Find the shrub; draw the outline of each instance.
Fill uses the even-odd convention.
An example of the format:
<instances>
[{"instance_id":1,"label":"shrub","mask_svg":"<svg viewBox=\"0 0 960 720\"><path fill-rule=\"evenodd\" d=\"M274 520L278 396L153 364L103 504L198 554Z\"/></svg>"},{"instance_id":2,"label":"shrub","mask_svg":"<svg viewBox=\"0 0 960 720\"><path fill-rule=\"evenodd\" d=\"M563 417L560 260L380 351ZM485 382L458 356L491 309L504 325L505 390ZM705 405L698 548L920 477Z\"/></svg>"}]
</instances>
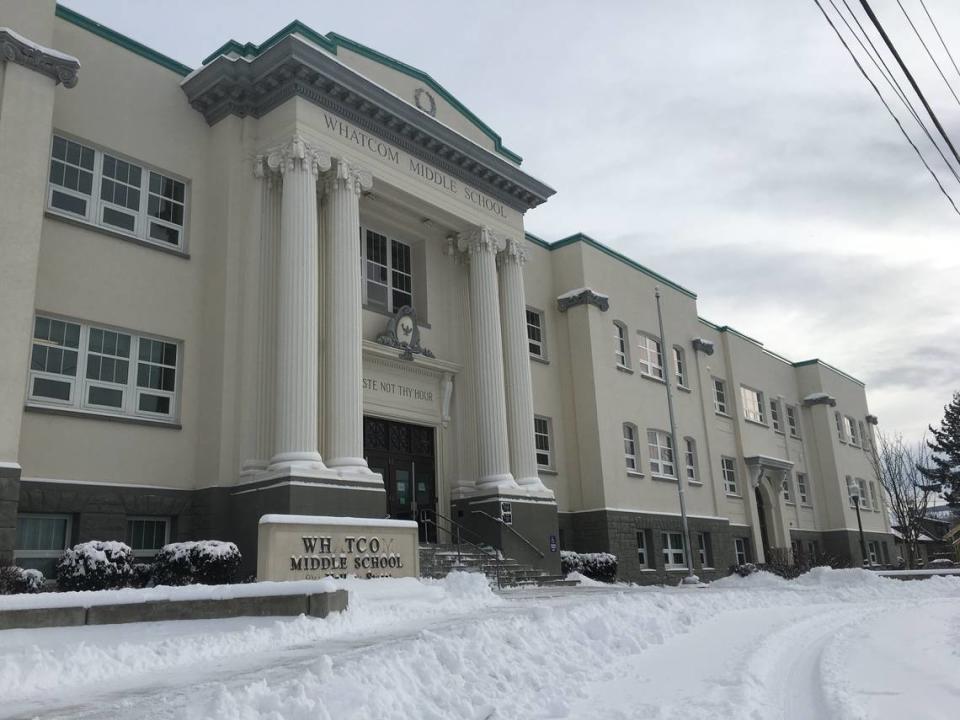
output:
<instances>
[{"instance_id":1,"label":"shrub","mask_svg":"<svg viewBox=\"0 0 960 720\"><path fill-rule=\"evenodd\" d=\"M561 551L561 570L565 575L574 572L578 572L591 579L603 582L613 582L616 578L618 564L616 556L609 553L579 553L568 551Z\"/></svg>"},{"instance_id":2,"label":"shrub","mask_svg":"<svg viewBox=\"0 0 960 720\"><path fill-rule=\"evenodd\" d=\"M161 549L155 560L153 568L153 580L156 585L221 584L232 582L242 559L241 554L234 543L209 540L167 544Z\"/></svg>"},{"instance_id":3,"label":"shrub","mask_svg":"<svg viewBox=\"0 0 960 720\"><path fill-rule=\"evenodd\" d=\"M27 593L36 593L41 591L44 585L45 579L41 571L33 569L26 569L15 566L0 567L0 595Z\"/></svg>"},{"instance_id":4,"label":"shrub","mask_svg":"<svg viewBox=\"0 0 960 720\"><path fill-rule=\"evenodd\" d=\"M134 563L132 568L130 585L135 588L143 588L148 587L153 578L154 566L150 563Z\"/></svg>"},{"instance_id":5,"label":"shrub","mask_svg":"<svg viewBox=\"0 0 960 720\"><path fill-rule=\"evenodd\" d=\"M76 545L63 553L56 567L58 587L63 590L100 590L122 587L128 584L132 576L134 560L132 549L124 543L113 541L90 541Z\"/></svg>"},{"instance_id":6,"label":"shrub","mask_svg":"<svg viewBox=\"0 0 960 720\"><path fill-rule=\"evenodd\" d=\"M731 567L731 574L734 573L742 577L746 577L755 573L758 569L756 565L752 563L744 563L742 564L737 564Z\"/></svg>"},{"instance_id":7,"label":"shrub","mask_svg":"<svg viewBox=\"0 0 960 720\"><path fill-rule=\"evenodd\" d=\"M953 568L955 565L955 563L949 559L945 558L939 558L930 561L926 567L933 568Z\"/></svg>"}]
</instances>

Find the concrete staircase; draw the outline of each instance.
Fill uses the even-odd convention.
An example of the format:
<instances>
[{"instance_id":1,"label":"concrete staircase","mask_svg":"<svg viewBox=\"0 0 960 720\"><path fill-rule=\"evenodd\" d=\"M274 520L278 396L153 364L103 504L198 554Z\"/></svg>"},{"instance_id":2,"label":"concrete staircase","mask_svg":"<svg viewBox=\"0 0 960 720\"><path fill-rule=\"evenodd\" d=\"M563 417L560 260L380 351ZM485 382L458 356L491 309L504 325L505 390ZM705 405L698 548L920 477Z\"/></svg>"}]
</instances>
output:
<instances>
[{"instance_id":1,"label":"concrete staircase","mask_svg":"<svg viewBox=\"0 0 960 720\"><path fill-rule=\"evenodd\" d=\"M483 547L484 552L472 547L462 545L458 554L456 546L440 544L421 544L419 548L420 558L420 573L422 577L442 578L452 571L483 572L493 585L497 582L497 551L491 547ZM501 557L499 562L500 582L502 587L529 586L556 586L575 585L576 581L569 581L560 575L552 575L507 557Z\"/></svg>"}]
</instances>

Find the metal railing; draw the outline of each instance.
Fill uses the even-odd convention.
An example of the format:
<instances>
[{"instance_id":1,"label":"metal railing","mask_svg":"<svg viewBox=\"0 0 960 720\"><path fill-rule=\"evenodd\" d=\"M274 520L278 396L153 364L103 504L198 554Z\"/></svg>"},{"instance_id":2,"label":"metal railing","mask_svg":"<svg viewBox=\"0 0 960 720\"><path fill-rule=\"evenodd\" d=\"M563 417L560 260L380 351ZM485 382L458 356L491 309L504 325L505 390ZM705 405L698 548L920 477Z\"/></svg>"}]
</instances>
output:
<instances>
[{"instance_id":1,"label":"metal railing","mask_svg":"<svg viewBox=\"0 0 960 720\"><path fill-rule=\"evenodd\" d=\"M483 516L498 524L509 531L529 547L542 559L545 557L544 553L539 549L527 538L516 530L510 525L506 524L502 519L494 516L482 510L475 510L471 513Z\"/></svg>"},{"instance_id":2,"label":"metal railing","mask_svg":"<svg viewBox=\"0 0 960 720\"><path fill-rule=\"evenodd\" d=\"M491 550L463 537L463 533L472 535L482 542L482 536L478 533L445 516L438 512L431 510L420 514L419 523L433 525L437 532L444 532L450 535L457 552L457 565L462 566L462 553L461 548L462 544L466 544L478 552L494 561L496 577L497 589L502 588L502 576L501 572L503 555L499 549ZM449 526L445 528L437 521L439 519Z\"/></svg>"}]
</instances>

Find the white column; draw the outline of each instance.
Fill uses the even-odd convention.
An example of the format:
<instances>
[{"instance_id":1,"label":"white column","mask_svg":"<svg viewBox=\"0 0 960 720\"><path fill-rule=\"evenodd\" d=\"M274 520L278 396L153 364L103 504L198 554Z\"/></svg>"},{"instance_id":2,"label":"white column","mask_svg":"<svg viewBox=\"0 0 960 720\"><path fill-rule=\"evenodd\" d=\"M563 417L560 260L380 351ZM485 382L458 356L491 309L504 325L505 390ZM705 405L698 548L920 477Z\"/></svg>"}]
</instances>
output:
<instances>
[{"instance_id":1,"label":"white column","mask_svg":"<svg viewBox=\"0 0 960 720\"><path fill-rule=\"evenodd\" d=\"M484 228L460 240L461 248L469 253L469 278L476 393L479 475L478 490L503 489L519 489L510 471L507 429L500 313L496 263L497 242L489 229Z\"/></svg>"},{"instance_id":2,"label":"white column","mask_svg":"<svg viewBox=\"0 0 960 720\"><path fill-rule=\"evenodd\" d=\"M525 260L523 248L515 239L507 239L505 248L497 257L499 268L500 310L501 315L506 398L506 414L509 443L510 468L517 483L523 488L544 493L550 493L539 478L537 465L534 429L534 408L526 320L526 305L522 265Z\"/></svg>"},{"instance_id":3,"label":"white column","mask_svg":"<svg viewBox=\"0 0 960 720\"><path fill-rule=\"evenodd\" d=\"M324 229L327 262L325 280L324 315L325 319L324 356L325 401L324 414L324 448L328 467L368 474L367 464L363 456L362 399L362 305L359 200L362 190L371 186L370 173L359 171L340 158L334 170L325 176Z\"/></svg>"},{"instance_id":4,"label":"white column","mask_svg":"<svg viewBox=\"0 0 960 720\"><path fill-rule=\"evenodd\" d=\"M280 240L277 262L277 318L275 394L276 423L274 454L269 468L291 474L311 473L325 469L318 451L318 375L319 371L318 326L319 315L318 278L319 271L317 178L319 170L330 169L330 157L306 145L298 135L289 144L268 157L270 167L278 167L283 175Z\"/></svg>"}]
</instances>

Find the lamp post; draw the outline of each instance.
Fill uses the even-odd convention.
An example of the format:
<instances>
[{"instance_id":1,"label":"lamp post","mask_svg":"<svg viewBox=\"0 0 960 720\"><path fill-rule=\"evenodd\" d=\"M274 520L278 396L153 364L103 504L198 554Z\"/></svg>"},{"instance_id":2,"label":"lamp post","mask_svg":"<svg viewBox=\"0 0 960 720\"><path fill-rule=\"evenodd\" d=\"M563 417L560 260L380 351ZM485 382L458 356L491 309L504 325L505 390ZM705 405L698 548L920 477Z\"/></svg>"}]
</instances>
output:
<instances>
[{"instance_id":1,"label":"lamp post","mask_svg":"<svg viewBox=\"0 0 960 720\"><path fill-rule=\"evenodd\" d=\"M681 473L681 464L678 458L679 445L678 444L671 386L674 376L671 361L672 352L668 350L669 346L665 335L661 307L659 287L657 285L655 292L666 390L674 468L677 478L678 493L686 555L688 574L683 580L684 584L694 585L699 583L699 578L694 574L693 557L693 550L691 542L686 511L684 487L685 483L685 473Z\"/></svg>"},{"instance_id":2,"label":"lamp post","mask_svg":"<svg viewBox=\"0 0 960 720\"><path fill-rule=\"evenodd\" d=\"M859 541L862 557L862 564L865 565L868 563L868 558L864 539L861 516L860 509L860 495L858 491L857 493L852 495L851 498L854 502L858 524L859 537Z\"/></svg>"}]
</instances>

